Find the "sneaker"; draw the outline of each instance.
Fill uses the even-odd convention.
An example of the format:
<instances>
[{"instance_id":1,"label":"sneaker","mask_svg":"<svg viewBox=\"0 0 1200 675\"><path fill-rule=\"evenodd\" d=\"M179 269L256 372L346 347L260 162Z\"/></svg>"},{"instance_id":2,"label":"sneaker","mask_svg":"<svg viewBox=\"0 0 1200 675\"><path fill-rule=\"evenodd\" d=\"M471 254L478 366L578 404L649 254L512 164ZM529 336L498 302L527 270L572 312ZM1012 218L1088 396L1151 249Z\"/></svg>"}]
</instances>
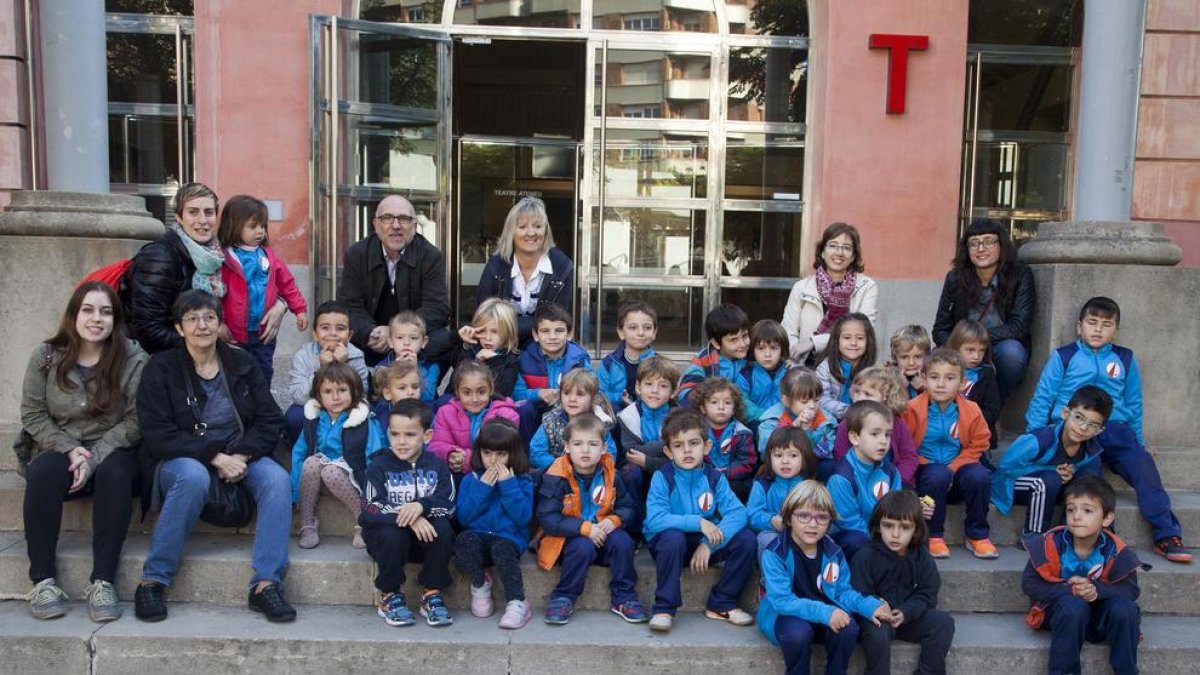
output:
<instances>
[{"instance_id":1,"label":"sneaker","mask_svg":"<svg viewBox=\"0 0 1200 675\"><path fill-rule=\"evenodd\" d=\"M507 603L505 612L500 621L499 627L503 629L519 629L528 624L532 617L531 605L526 600L512 600Z\"/></svg>"},{"instance_id":2,"label":"sneaker","mask_svg":"<svg viewBox=\"0 0 1200 675\"><path fill-rule=\"evenodd\" d=\"M1181 538L1177 536L1158 540L1154 544L1154 551L1164 557L1169 561L1179 563L1191 563L1193 559L1193 554L1183 546Z\"/></svg>"},{"instance_id":3,"label":"sneaker","mask_svg":"<svg viewBox=\"0 0 1200 675\"><path fill-rule=\"evenodd\" d=\"M271 583L258 592L251 590L248 595L248 605L251 610L262 613L269 621L278 623L294 621L297 615L295 609L283 598L279 584Z\"/></svg>"},{"instance_id":4,"label":"sneaker","mask_svg":"<svg viewBox=\"0 0 1200 675\"><path fill-rule=\"evenodd\" d=\"M69 608L69 596L58 586L55 578L47 578L37 583L27 595L31 613L36 619L49 619L61 617L66 614Z\"/></svg>"},{"instance_id":5,"label":"sneaker","mask_svg":"<svg viewBox=\"0 0 1200 675\"><path fill-rule=\"evenodd\" d=\"M564 625L568 623L569 619L573 612L573 602L566 598L561 597L551 598L544 618L545 624L556 625Z\"/></svg>"},{"instance_id":6,"label":"sneaker","mask_svg":"<svg viewBox=\"0 0 1200 675\"><path fill-rule=\"evenodd\" d=\"M437 591L429 591L423 597L421 603L420 612L421 616L425 618L427 624L434 627L447 626L453 624L453 618L448 609L444 603L441 593Z\"/></svg>"},{"instance_id":7,"label":"sneaker","mask_svg":"<svg viewBox=\"0 0 1200 675\"><path fill-rule=\"evenodd\" d=\"M494 608L493 600L491 595L492 587L491 579L485 575L485 579L484 584L480 587L470 586L470 610L473 616L480 618L485 618L489 617L493 614Z\"/></svg>"},{"instance_id":8,"label":"sneaker","mask_svg":"<svg viewBox=\"0 0 1200 675\"><path fill-rule=\"evenodd\" d=\"M352 545L353 549L364 550L366 547L365 541L362 537L362 530L361 526L355 526L353 530Z\"/></svg>"},{"instance_id":9,"label":"sneaker","mask_svg":"<svg viewBox=\"0 0 1200 675\"><path fill-rule=\"evenodd\" d=\"M139 584L135 591L135 616L140 620L148 622L158 622L167 618L168 613L164 598L165 586L154 582L146 584Z\"/></svg>"},{"instance_id":10,"label":"sneaker","mask_svg":"<svg viewBox=\"0 0 1200 675\"><path fill-rule=\"evenodd\" d=\"M738 626L746 626L754 624L754 617L742 609L736 607L724 612L720 612L710 609L705 609L705 615L707 618L727 621L732 624Z\"/></svg>"},{"instance_id":11,"label":"sneaker","mask_svg":"<svg viewBox=\"0 0 1200 675\"><path fill-rule=\"evenodd\" d=\"M934 558L944 559L950 557L950 551L943 538L930 538L929 543L929 549L930 555Z\"/></svg>"},{"instance_id":12,"label":"sneaker","mask_svg":"<svg viewBox=\"0 0 1200 675\"><path fill-rule=\"evenodd\" d=\"M670 631L673 623L673 615L665 613L655 613L648 623L650 630L657 632L666 632Z\"/></svg>"},{"instance_id":13,"label":"sneaker","mask_svg":"<svg viewBox=\"0 0 1200 675\"><path fill-rule=\"evenodd\" d=\"M96 580L86 592L88 603L89 618L94 622L102 623L118 619L122 614L115 590L112 583L104 580Z\"/></svg>"},{"instance_id":14,"label":"sneaker","mask_svg":"<svg viewBox=\"0 0 1200 675\"><path fill-rule=\"evenodd\" d=\"M977 559L995 559L999 557L998 551L994 544L987 538L977 540L968 538L965 541L965 546Z\"/></svg>"},{"instance_id":15,"label":"sneaker","mask_svg":"<svg viewBox=\"0 0 1200 675\"><path fill-rule=\"evenodd\" d=\"M611 605L611 611L619 616L627 622L632 623L644 623L649 620L649 616L639 601L635 599L618 605Z\"/></svg>"},{"instance_id":16,"label":"sneaker","mask_svg":"<svg viewBox=\"0 0 1200 675\"><path fill-rule=\"evenodd\" d=\"M298 546L303 549L311 549L317 547L320 542L317 525L315 524L308 526L302 526L299 531L299 537Z\"/></svg>"},{"instance_id":17,"label":"sneaker","mask_svg":"<svg viewBox=\"0 0 1200 675\"><path fill-rule=\"evenodd\" d=\"M377 612L389 626L412 626L415 622L414 615L408 607L404 595L398 592L384 595L376 601Z\"/></svg>"}]
</instances>

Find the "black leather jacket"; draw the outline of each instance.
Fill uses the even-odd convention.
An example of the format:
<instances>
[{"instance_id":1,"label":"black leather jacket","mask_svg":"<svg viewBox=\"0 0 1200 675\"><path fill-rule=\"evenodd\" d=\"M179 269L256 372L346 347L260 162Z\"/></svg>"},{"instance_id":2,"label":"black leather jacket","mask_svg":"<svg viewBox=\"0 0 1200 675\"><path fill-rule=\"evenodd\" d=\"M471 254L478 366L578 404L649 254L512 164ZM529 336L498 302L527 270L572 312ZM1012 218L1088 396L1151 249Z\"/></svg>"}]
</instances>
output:
<instances>
[{"instance_id":1,"label":"black leather jacket","mask_svg":"<svg viewBox=\"0 0 1200 675\"><path fill-rule=\"evenodd\" d=\"M145 351L152 354L182 345L182 337L175 331L171 315L172 304L182 292L191 288L195 267L178 233L169 229L161 238L142 247L132 260L131 268L125 279L125 290L123 297L131 333Z\"/></svg>"},{"instance_id":2,"label":"black leather jacket","mask_svg":"<svg viewBox=\"0 0 1200 675\"><path fill-rule=\"evenodd\" d=\"M1033 273L1026 265L1019 264L1013 269L1018 278L1010 297L995 297L996 308L1003 321L1002 325L989 329L989 338L993 344L1006 339L1015 339L1029 346L1036 295ZM946 275L932 331L933 342L940 346L945 345L954 326L960 320L968 318L971 302L966 290L961 285L956 271L952 270Z\"/></svg>"}]
</instances>

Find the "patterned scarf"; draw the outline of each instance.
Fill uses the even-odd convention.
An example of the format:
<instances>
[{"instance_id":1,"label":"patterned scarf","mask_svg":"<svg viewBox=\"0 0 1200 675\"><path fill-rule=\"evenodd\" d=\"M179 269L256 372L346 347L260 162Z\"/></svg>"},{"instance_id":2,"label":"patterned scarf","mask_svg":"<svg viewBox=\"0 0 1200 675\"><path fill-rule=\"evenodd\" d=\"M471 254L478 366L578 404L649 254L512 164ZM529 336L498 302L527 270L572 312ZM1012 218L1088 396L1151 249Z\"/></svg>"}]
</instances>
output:
<instances>
[{"instance_id":1,"label":"patterned scarf","mask_svg":"<svg viewBox=\"0 0 1200 675\"><path fill-rule=\"evenodd\" d=\"M850 300L856 285L856 273L852 270L847 270L843 279L840 283L836 283L831 279L823 266L816 270L815 278L817 289L825 308L824 315L814 334L827 334L835 322L849 311Z\"/></svg>"},{"instance_id":2,"label":"patterned scarf","mask_svg":"<svg viewBox=\"0 0 1200 675\"><path fill-rule=\"evenodd\" d=\"M201 245L194 240L186 233L178 222L174 222L171 226L172 230L176 232L186 248L190 258L196 269L192 281L192 288L206 292L218 298L223 298L226 293L226 288L220 277L220 270L226 256L215 236L209 245Z\"/></svg>"}]
</instances>

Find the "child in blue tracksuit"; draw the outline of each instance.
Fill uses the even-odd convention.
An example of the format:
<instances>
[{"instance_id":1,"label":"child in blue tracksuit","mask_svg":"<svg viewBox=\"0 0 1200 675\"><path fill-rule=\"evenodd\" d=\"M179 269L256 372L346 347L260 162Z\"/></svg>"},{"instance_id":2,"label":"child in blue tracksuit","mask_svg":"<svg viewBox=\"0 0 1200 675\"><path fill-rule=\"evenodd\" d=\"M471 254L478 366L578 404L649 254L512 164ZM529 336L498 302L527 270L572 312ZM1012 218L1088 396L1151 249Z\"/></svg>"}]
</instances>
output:
<instances>
[{"instance_id":1,"label":"child in blue tracksuit","mask_svg":"<svg viewBox=\"0 0 1200 675\"><path fill-rule=\"evenodd\" d=\"M727 478L737 498L744 501L748 496L755 472L758 466L758 456L753 433L737 419L745 412L740 390L730 381L723 378L714 377L705 379L690 396L689 403L708 423L708 437L711 442L711 449L706 461Z\"/></svg>"},{"instance_id":2,"label":"child in blue tracksuit","mask_svg":"<svg viewBox=\"0 0 1200 675\"><path fill-rule=\"evenodd\" d=\"M663 448L661 433L666 416L670 410L671 397L679 383L680 370L669 358L659 355L645 359L639 364L636 377L636 401L622 409L617 417L619 431L618 442L618 460L638 467L642 471L643 483L667 461Z\"/></svg>"},{"instance_id":3,"label":"child in blue tracksuit","mask_svg":"<svg viewBox=\"0 0 1200 675\"><path fill-rule=\"evenodd\" d=\"M416 365L421 381L420 399L431 406L435 399L441 372L439 364L425 360L423 351L428 342L424 319L415 311L405 310L395 315L389 323L389 343L392 350L376 367L376 371L398 361L405 361Z\"/></svg>"},{"instance_id":4,"label":"child in blue tracksuit","mask_svg":"<svg viewBox=\"0 0 1200 675\"><path fill-rule=\"evenodd\" d=\"M570 315L556 304L540 305L534 316L533 342L520 353L518 360L518 376L512 399L519 403L520 427L523 438L532 438L544 414L559 401L561 378L575 368L593 370L587 350L572 341L573 332Z\"/></svg>"},{"instance_id":5,"label":"child in blue tracksuit","mask_svg":"<svg viewBox=\"0 0 1200 675\"><path fill-rule=\"evenodd\" d=\"M815 478L823 482L831 475L836 464L835 451L839 420L821 409L820 402L824 387L814 371L806 367L798 366L787 371L779 385L779 401L764 412L758 426L758 443L760 454L765 450L765 445L772 432L779 428L792 426L803 429L807 434L817 461Z\"/></svg>"},{"instance_id":6,"label":"child in blue tracksuit","mask_svg":"<svg viewBox=\"0 0 1200 675\"><path fill-rule=\"evenodd\" d=\"M1008 514L1014 505L1026 505L1028 509L1023 534L1040 533L1049 529L1063 487L1079 477L1087 475L1102 476L1100 457L1103 449L1096 438L1101 432L1112 409L1112 400L1102 389L1087 384L1076 391L1061 413L1061 422L1020 436L1004 453L992 477L991 492L992 502L1002 514Z\"/></svg>"},{"instance_id":7,"label":"child in blue tracksuit","mask_svg":"<svg viewBox=\"0 0 1200 675\"><path fill-rule=\"evenodd\" d=\"M704 420L696 411L680 408L668 414L663 430L666 452L671 461L653 476L648 496L644 534L656 565L657 583L650 629L661 632L670 631L675 613L682 603L680 576L686 563L697 573L705 572L711 563L725 562L719 578L707 598L705 616L742 626L753 624L753 616L738 607L737 601L753 570L756 538L746 526L746 509L733 493L726 478L704 463L711 445Z\"/></svg>"},{"instance_id":8,"label":"child in blue tracksuit","mask_svg":"<svg viewBox=\"0 0 1200 675\"><path fill-rule=\"evenodd\" d=\"M617 460L616 446L610 431L614 424L614 420L605 398L600 395L597 377L595 373L580 368L569 372L562 378L558 403L542 417L542 422L530 441L530 461L534 470L544 472L563 452L565 445L565 429L570 420L579 415L588 413L595 414L605 425L605 448ZM635 487L640 495L641 477L638 471ZM623 479L629 477L622 472Z\"/></svg>"},{"instance_id":9,"label":"child in blue tracksuit","mask_svg":"<svg viewBox=\"0 0 1200 675\"><path fill-rule=\"evenodd\" d=\"M695 387L708 377L720 377L735 382L744 367L749 348L749 330L751 326L748 316L739 306L726 303L715 308L705 317L705 330L709 343L695 354L683 374L676 397L679 404L684 404Z\"/></svg>"},{"instance_id":10,"label":"child in blue tracksuit","mask_svg":"<svg viewBox=\"0 0 1200 675\"><path fill-rule=\"evenodd\" d=\"M1139 369L1131 349L1112 344L1120 324L1120 309L1116 302L1107 297L1092 297L1081 308L1077 325L1078 340L1056 350L1047 361L1026 413L1027 433L1053 422L1054 412L1063 408L1076 390L1087 384L1096 385L1108 393L1113 401L1112 413L1103 431L1097 438L1103 449L1101 461L1135 489L1141 514L1152 526L1156 552L1173 562L1190 563L1193 555L1182 546L1181 527L1171 508L1170 497L1164 488L1153 458L1146 451L1143 430L1143 403Z\"/></svg>"},{"instance_id":11,"label":"child in blue tracksuit","mask_svg":"<svg viewBox=\"0 0 1200 675\"><path fill-rule=\"evenodd\" d=\"M1140 562L1135 552L1109 529L1115 517L1115 492L1100 477L1090 476L1073 482L1064 491L1068 524L1043 534L1029 534L1022 539L1029 558L1022 577L1022 589L1030 598L1032 604L1025 622L1034 629L1048 629L1052 634L1048 670L1051 675L1081 673L1080 651L1085 640L1096 643L1107 642L1110 646L1110 665L1115 673L1138 673L1137 652L1140 636L1140 610L1136 602L1140 593L1136 575L1138 569L1150 569Z\"/></svg>"},{"instance_id":12,"label":"child in blue tracksuit","mask_svg":"<svg viewBox=\"0 0 1200 675\"><path fill-rule=\"evenodd\" d=\"M781 647L787 675L808 675L813 642L824 642L827 659L826 673L830 675L844 674L859 637L858 625L851 615L856 613L878 625L890 619L892 608L881 598L862 595L851 586L850 566L838 545L826 535L830 523L836 514L830 493L816 480L806 480L788 495L780 512L785 528L760 555L760 563L764 593L760 601L757 616L759 629L772 643Z\"/></svg>"},{"instance_id":13,"label":"child in blue tracksuit","mask_svg":"<svg viewBox=\"0 0 1200 675\"><path fill-rule=\"evenodd\" d=\"M816 471L816 460L811 448L807 434L801 429L789 426L776 429L768 440L764 461L752 486L747 505L748 526L755 532L758 544L758 555L784 528L780 513L782 505L790 491L802 481L814 478Z\"/></svg>"},{"instance_id":14,"label":"child in blue tracksuit","mask_svg":"<svg viewBox=\"0 0 1200 675\"><path fill-rule=\"evenodd\" d=\"M636 300L622 303L617 311L617 334L620 342L614 350L603 358L598 373L601 388L613 409L618 411L638 400L635 384L639 364L656 354L652 346L657 334L657 313L648 303Z\"/></svg>"},{"instance_id":15,"label":"child in blue tracksuit","mask_svg":"<svg viewBox=\"0 0 1200 675\"><path fill-rule=\"evenodd\" d=\"M747 360L736 381L742 392L746 410L743 421L753 429L757 429L759 421L767 410L779 402L780 384L788 370L786 356L789 352L789 339L786 331L776 320L764 319L755 323L750 332L750 354L752 358Z\"/></svg>"},{"instance_id":16,"label":"child in blue tracksuit","mask_svg":"<svg viewBox=\"0 0 1200 675\"><path fill-rule=\"evenodd\" d=\"M850 561L870 540L868 525L872 513L879 502L889 492L903 489L899 472L888 458L893 426L892 412L887 406L873 400L861 400L852 404L847 411L845 419L852 448L841 461L827 482L837 514L833 527L833 537Z\"/></svg>"}]
</instances>

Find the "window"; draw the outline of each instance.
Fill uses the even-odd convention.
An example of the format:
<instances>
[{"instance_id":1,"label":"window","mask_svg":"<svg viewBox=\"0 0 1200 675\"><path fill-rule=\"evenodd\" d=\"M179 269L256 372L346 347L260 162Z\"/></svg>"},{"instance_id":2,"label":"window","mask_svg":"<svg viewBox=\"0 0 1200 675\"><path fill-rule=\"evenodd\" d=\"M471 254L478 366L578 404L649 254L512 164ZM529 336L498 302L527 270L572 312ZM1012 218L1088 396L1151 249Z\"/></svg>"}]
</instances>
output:
<instances>
[{"instance_id":1,"label":"window","mask_svg":"<svg viewBox=\"0 0 1200 675\"><path fill-rule=\"evenodd\" d=\"M408 8L407 13L408 21L414 23L422 23L426 22L426 13L425 8L421 7Z\"/></svg>"},{"instance_id":2,"label":"window","mask_svg":"<svg viewBox=\"0 0 1200 675\"><path fill-rule=\"evenodd\" d=\"M653 15L629 15L624 19L623 26L625 30L640 31L661 31L661 19L659 15L655 14Z\"/></svg>"},{"instance_id":3,"label":"window","mask_svg":"<svg viewBox=\"0 0 1200 675\"><path fill-rule=\"evenodd\" d=\"M645 106L635 106L623 108L622 116L626 118L662 118L662 109L661 105L647 105Z\"/></svg>"}]
</instances>

